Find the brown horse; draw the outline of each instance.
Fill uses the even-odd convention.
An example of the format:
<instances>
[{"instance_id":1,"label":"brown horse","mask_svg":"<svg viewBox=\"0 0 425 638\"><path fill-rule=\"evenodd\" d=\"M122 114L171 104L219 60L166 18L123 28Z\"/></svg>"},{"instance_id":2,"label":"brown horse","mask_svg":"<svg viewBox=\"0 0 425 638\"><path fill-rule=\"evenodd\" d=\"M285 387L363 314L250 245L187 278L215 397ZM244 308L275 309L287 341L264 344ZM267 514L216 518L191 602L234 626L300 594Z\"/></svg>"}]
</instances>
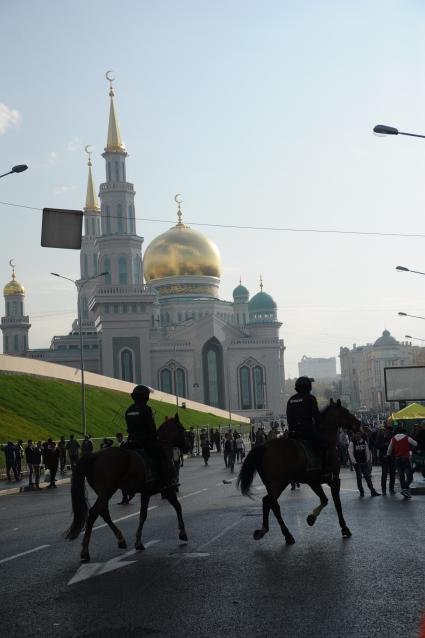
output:
<instances>
[{"instance_id":1,"label":"brown horse","mask_svg":"<svg viewBox=\"0 0 425 638\"><path fill-rule=\"evenodd\" d=\"M285 438L272 439L265 444L253 449L247 456L241 468L237 483L244 495L250 495L250 489L255 473L258 473L267 490L267 494L263 499L263 521L262 528L254 531L254 539L259 541L269 530L269 514L271 509L276 517L287 544L293 544L295 540L283 520L277 499L290 482L307 483L320 499L320 503L307 518L307 522L310 526L314 525L322 509L328 504L328 500L321 484L326 483L330 486L332 495L343 537L350 537L351 533L343 517L340 496L340 466L338 456L336 452L336 443L338 428L342 427L352 430L358 430L361 424L349 411L342 406L340 401L335 402L331 399L329 404L321 413L320 431L326 439L331 453L332 475L324 479L322 470L308 470L309 461L303 445L295 439Z\"/></svg>"},{"instance_id":2,"label":"brown horse","mask_svg":"<svg viewBox=\"0 0 425 638\"><path fill-rule=\"evenodd\" d=\"M92 528L99 514L112 530L118 541L118 548L125 549L127 545L122 533L112 520L108 508L108 502L118 488L128 493L141 493L140 519L136 534L135 549L144 550L141 537L143 526L146 519L150 497L161 490L161 485L158 480L148 481L144 462L137 451L124 447L111 447L83 456L78 462L73 474L71 490L72 505L74 518L70 527L65 534L70 541L76 539L85 527L80 558L84 562L90 561L89 546ZM159 438L171 445L183 450L185 446L185 430L177 420L169 419L158 430ZM163 494L174 508L177 514L180 540L188 541L182 514L182 509L176 494L176 490L173 486L162 490ZM94 504L89 510L85 487L85 479L98 496Z\"/></svg>"}]
</instances>

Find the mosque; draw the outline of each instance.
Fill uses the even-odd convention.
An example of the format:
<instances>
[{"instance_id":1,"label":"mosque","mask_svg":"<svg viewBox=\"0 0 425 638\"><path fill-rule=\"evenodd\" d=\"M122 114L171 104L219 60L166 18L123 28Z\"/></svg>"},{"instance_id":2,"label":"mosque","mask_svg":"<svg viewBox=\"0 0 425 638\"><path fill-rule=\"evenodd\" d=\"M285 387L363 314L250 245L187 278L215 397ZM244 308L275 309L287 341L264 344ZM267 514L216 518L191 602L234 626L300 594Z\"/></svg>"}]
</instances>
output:
<instances>
[{"instance_id":1,"label":"mosque","mask_svg":"<svg viewBox=\"0 0 425 638\"><path fill-rule=\"evenodd\" d=\"M277 415L283 413L284 343L280 337L276 302L264 290L260 278L260 289L253 297L240 281L233 292L233 302L219 298L221 262L218 248L207 236L184 224L180 197L176 196L177 224L151 241L142 255L143 237L137 236L133 184L126 181L126 152L120 133L112 83L110 79L110 109L107 143L102 156L105 161L106 181L100 185L99 201L93 178L91 157L89 153L87 191L84 212L84 232L80 256L81 277L78 281L84 361L87 370L127 381L149 385L182 399L187 398L248 416ZM69 335L53 336L49 349L29 349L30 318L24 310L25 287L16 280L15 268L11 259L12 279L4 286L5 315L1 320L4 354L31 358L80 368L80 326L76 318Z\"/></svg>"}]
</instances>

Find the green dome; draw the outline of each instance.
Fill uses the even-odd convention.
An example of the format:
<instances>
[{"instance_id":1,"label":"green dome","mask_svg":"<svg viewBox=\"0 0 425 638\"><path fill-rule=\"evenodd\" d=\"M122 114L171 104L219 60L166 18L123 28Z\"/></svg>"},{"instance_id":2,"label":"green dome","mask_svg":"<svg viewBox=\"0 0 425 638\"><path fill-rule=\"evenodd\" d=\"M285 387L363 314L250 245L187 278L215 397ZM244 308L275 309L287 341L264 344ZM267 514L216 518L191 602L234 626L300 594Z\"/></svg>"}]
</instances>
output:
<instances>
[{"instance_id":1,"label":"green dome","mask_svg":"<svg viewBox=\"0 0 425 638\"><path fill-rule=\"evenodd\" d=\"M243 299L241 298L248 300L249 296L249 292L247 288L244 286L240 284L233 291L233 298L236 299Z\"/></svg>"},{"instance_id":2,"label":"green dome","mask_svg":"<svg viewBox=\"0 0 425 638\"><path fill-rule=\"evenodd\" d=\"M265 292L261 291L256 294L250 301L248 306L248 310L250 311L272 310L276 310L277 306L275 302L271 296Z\"/></svg>"}]
</instances>

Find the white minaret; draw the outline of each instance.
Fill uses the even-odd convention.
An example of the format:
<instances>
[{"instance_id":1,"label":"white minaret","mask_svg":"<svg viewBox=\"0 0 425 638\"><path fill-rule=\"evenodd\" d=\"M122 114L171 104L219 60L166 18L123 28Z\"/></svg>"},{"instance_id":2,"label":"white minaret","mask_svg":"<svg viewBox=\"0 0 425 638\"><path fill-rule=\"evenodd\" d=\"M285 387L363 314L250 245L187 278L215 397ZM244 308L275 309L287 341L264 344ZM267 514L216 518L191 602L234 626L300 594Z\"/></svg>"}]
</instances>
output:
<instances>
[{"instance_id":1,"label":"white minaret","mask_svg":"<svg viewBox=\"0 0 425 638\"><path fill-rule=\"evenodd\" d=\"M112 86L113 79L109 72L105 75L110 83L110 110L107 143L103 155L106 166L106 182L100 185L101 213L101 236L97 238L95 243L99 258L99 272L106 271L110 274L104 278L104 284L111 285L143 284L143 279L141 253L143 238L136 235L134 200L135 194L133 184L126 182L126 159L128 154L122 141L115 109L114 96L114 90Z\"/></svg>"},{"instance_id":2,"label":"white minaret","mask_svg":"<svg viewBox=\"0 0 425 638\"><path fill-rule=\"evenodd\" d=\"M81 281L99 274L99 263L98 252L95 243L96 238L100 236L101 232L101 218L99 202L94 183L92 172L91 152L89 150L89 144L85 148L88 155L88 177L86 197L86 201L84 209L84 233L80 255L80 263ZM93 282L88 282L84 287L81 300L82 321L88 321L93 319L88 308L88 302L92 295L99 280L93 280Z\"/></svg>"},{"instance_id":3,"label":"white minaret","mask_svg":"<svg viewBox=\"0 0 425 638\"><path fill-rule=\"evenodd\" d=\"M31 326L29 322L29 316L25 316L24 309L25 287L16 280L15 271L15 266L12 259L8 262L12 268L12 279L6 285L3 292L5 300L5 316L1 318L1 328L3 335L3 353L8 355L21 356L25 356L28 349L28 332Z\"/></svg>"}]
</instances>

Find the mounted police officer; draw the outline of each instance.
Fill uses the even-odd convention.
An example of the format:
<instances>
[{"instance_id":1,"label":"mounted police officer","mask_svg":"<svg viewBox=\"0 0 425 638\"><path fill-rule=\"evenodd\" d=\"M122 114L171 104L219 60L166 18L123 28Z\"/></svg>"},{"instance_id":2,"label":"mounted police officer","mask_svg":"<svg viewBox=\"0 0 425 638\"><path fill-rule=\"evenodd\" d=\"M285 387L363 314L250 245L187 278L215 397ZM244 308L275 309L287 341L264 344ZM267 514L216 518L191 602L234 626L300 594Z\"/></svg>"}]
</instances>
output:
<instances>
[{"instance_id":1,"label":"mounted police officer","mask_svg":"<svg viewBox=\"0 0 425 638\"><path fill-rule=\"evenodd\" d=\"M319 430L320 414L316 398L311 393L314 379L304 376L298 378L295 384L296 394L289 399L287 405L287 418L290 437L291 436L302 439L310 443L323 457L323 465L326 466L326 456L325 452L327 447L326 441Z\"/></svg>"},{"instance_id":2,"label":"mounted police officer","mask_svg":"<svg viewBox=\"0 0 425 638\"><path fill-rule=\"evenodd\" d=\"M174 467L157 440L157 431L151 407L147 405L151 391L149 387L142 385L137 385L133 390L131 396L134 402L126 411L125 416L127 427L129 447L142 449L146 451L156 460L160 476L160 482L166 485L172 483L175 478Z\"/></svg>"}]
</instances>

